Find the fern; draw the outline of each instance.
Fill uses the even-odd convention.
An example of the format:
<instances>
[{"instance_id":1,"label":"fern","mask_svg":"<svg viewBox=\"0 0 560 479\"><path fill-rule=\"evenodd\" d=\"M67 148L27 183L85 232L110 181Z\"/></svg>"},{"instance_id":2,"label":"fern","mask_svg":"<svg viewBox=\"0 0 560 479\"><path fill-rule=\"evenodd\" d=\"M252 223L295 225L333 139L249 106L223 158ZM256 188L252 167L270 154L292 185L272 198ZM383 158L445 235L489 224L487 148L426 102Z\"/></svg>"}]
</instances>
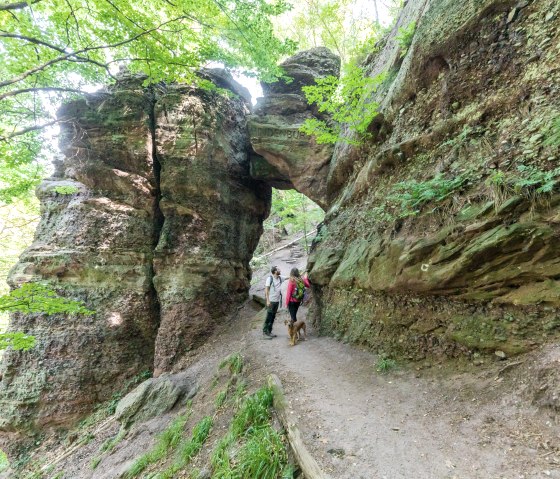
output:
<instances>
[{"instance_id":1,"label":"fern","mask_svg":"<svg viewBox=\"0 0 560 479\"><path fill-rule=\"evenodd\" d=\"M558 116L552 120L546 133L546 138L544 142L544 146L560 147L560 116Z\"/></svg>"}]
</instances>

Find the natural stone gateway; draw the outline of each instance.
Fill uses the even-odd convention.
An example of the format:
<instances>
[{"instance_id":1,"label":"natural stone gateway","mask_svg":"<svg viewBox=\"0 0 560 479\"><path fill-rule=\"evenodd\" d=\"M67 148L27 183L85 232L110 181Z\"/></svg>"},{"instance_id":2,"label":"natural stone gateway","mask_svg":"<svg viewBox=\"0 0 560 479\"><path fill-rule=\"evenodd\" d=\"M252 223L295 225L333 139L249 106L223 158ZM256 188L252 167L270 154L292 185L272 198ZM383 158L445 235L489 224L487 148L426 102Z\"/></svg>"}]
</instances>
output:
<instances>
[{"instance_id":1,"label":"natural stone gateway","mask_svg":"<svg viewBox=\"0 0 560 479\"><path fill-rule=\"evenodd\" d=\"M307 104L302 87L315 84L316 79L332 75L338 77L340 72L340 59L325 48L317 48L298 53L281 64L286 76L292 79L290 83L282 80L272 84L263 84L264 98L260 98L249 120L252 147L258 155L252 159L252 175L279 188L294 188L308 197L325 209L327 205L327 179L333 146L317 144L314 138L298 131L304 121L317 115L313 107Z\"/></svg>"}]
</instances>

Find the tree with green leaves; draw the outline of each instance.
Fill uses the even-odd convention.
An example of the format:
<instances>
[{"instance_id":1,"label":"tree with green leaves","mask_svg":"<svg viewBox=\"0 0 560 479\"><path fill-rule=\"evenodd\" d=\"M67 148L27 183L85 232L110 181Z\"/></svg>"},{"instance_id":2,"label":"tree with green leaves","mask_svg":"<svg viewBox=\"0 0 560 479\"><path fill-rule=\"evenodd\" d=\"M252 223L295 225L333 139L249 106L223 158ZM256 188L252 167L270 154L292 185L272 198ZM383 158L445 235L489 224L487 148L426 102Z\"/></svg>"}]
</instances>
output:
<instances>
[{"instance_id":1,"label":"tree with green leaves","mask_svg":"<svg viewBox=\"0 0 560 479\"><path fill-rule=\"evenodd\" d=\"M340 56L343 65L349 62L370 48L379 39L382 29L379 19L377 0L373 0L374 10L367 9L367 4L358 0L304 0L294 5L294 11L286 15L287 21L277 27L280 34L297 42L300 49L306 49L321 46L327 47Z\"/></svg>"},{"instance_id":2,"label":"tree with green leaves","mask_svg":"<svg viewBox=\"0 0 560 479\"><path fill-rule=\"evenodd\" d=\"M60 103L82 93L93 85L102 85L115 81L117 72L123 68L131 72L145 75L147 84L161 81L196 82L198 70L211 62L218 62L231 69L239 69L266 81L275 80L280 74L277 64L281 56L291 54L296 47L293 41L276 39L271 19L290 8L286 0L155 0L139 2L124 0L41 0L9 1L0 4L0 50L3 60L0 72L0 202L27 194L40 179L43 172L36 162L41 150L41 133L44 128L56 124L55 110Z\"/></svg>"},{"instance_id":3,"label":"tree with green leaves","mask_svg":"<svg viewBox=\"0 0 560 479\"><path fill-rule=\"evenodd\" d=\"M319 112L325 112L329 114L330 120L325 120L314 118L306 119L300 129L304 133L315 136L317 143L321 144L342 141L350 144L359 145L368 135L367 130L370 124L377 114L379 105L371 97L385 81L387 74L383 73L374 77L367 76L362 68L352 64L346 67L344 76L340 79L333 76L316 79L316 85L302 87L309 104L316 104Z\"/></svg>"},{"instance_id":4,"label":"tree with green leaves","mask_svg":"<svg viewBox=\"0 0 560 479\"><path fill-rule=\"evenodd\" d=\"M303 233L306 252L309 250L308 245L307 235L324 217L324 211L312 201L304 195L294 190L280 190L274 189L273 193L270 218L264 224L265 230L289 227L292 229L291 233Z\"/></svg>"}]
</instances>

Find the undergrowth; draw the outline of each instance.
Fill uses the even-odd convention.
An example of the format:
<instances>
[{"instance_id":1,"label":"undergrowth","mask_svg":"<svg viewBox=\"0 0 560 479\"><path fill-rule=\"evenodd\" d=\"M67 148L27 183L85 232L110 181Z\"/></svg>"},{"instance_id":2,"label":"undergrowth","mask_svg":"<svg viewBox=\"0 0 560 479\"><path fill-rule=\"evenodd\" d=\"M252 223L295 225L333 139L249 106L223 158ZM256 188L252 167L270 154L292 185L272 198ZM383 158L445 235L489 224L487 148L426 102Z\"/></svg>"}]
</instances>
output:
<instances>
[{"instance_id":1,"label":"undergrowth","mask_svg":"<svg viewBox=\"0 0 560 479\"><path fill-rule=\"evenodd\" d=\"M556 147L560 147L560 115L552 120L546 132L544 144L546 146Z\"/></svg>"},{"instance_id":2,"label":"undergrowth","mask_svg":"<svg viewBox=\"0 0 560 479\"><path fill-rule=\"evenodd\" d=\"M194 426L191 437L182 441L179 446L177 452L177 456L174 462L166 469L155 477L158 479L173 479L179 471L185 468L198 453L204 444L208 437L213 424L213 420L211 416L207 416Z\"/></svg>"},{"instance_id":3,"label":"undergrowth","mask_svg":"<svg viewBox=\"0 0 560 479\"><path fill-rule=\"evenodd\" d=\"M392 192L389 196L389 200L397 204L399 210L398 217L402 218L417 215L425 204L432 202L439 203L445 200L464 185L468 178L463 175L447 179L440 173L429 180L419 182L415 180L411 180L397 183L392 187Z\"/></svg>"},{"instance_id":4,"label":"undergrowth","mask_svg":"<svg viewBox=\"0 0 560 479\"><path fill-rule=\"evenodd\" d=\"M2 451L0 449L0 473L4 471L9 468L9 463L6 454Z\"/></svg>"},{"instance_id":5,"label":"undergrowth","mask_svg":"<svg viewBox=\"0 0 560 479\"><path fill-rule=\"evenodd\" d=\"M399 45L400 49L400 54L401 58L406 55L412 43L414 35L416 31L416 22L412 21L405 27L400 27L397 34L396 39Z\"/></svg>"},{"instance_id":6,"label":"undergrowth","mask_svg":"<svg viewBox=\"0 0 560 479\"><path fill-rule=\"evenodd\" d=\"M422 181L412 180L399 182L393 185L386 196L383 202L379 205L369 209L367 215L377 223L389 223L400 218L406 218L412 216L417 216L421 211L423 207L430 203L436 203L432 211L437 210L438 204L442 203L466 185L469 181L468 175L461 175L447 179L443 174L439 173L429 180Z\"/></svg>"},{"instance_id":7,"label":"undergrowth","mask_svg":"<svg viewBox=\"0 0 560 479\"><path fill-rule=\"evenodd\" d=\"M219 366L219 369L222 369L227 366L229 370L230 374L241 374L243 367L243 360L241 355L237 352L232 354L222 361Z\"/></svg>"},{"instance_id":8,"label":"undergrowth","mask_svg":"<svg viewBox=\"0 0 560 479\"><path fill-rule=\"evenodd\" d=\"M263 387L244 400L234 417L226 434L218 443L211 457L211 463L213 470L212 479L242 479L252 477L263 479L275 479L279 477L287 477L284 473L289 472L288 460L285 446L280 435L272 426L269 410L272 406L273 392L269 387Z\"/></svg>"},{"instance_id":9,"label":"undergrowth","mask_svg":"<svg viewBox=\"0 0 560 479\"><path fill-rule=\"evenodd\" d=\"M518 165L516 172L505 172L500 170L493 173L486 181L486 185L490 187L491 196L495 203L496 207L500 205L510 196L515 194L523 196L534 202L545 199L556 190L560 181L560 167L550 170L541 170L532 165Z\"/></svg>"},{"instance_id":10,"label":"undergrowth","mask_svg":"<svg viewBox=\"0 0 560 479\"><path fill-rule=\"evenodd\" d=\"M182 436L185 425L189 418L192 411L190 410L174 419L168 428L161 433L158 437L155 445L152 450L139 457L125 474L124 477L127 479L138 477L149 465L156 463L168 455L178 446Z\"/></svg>"}]
</instances>

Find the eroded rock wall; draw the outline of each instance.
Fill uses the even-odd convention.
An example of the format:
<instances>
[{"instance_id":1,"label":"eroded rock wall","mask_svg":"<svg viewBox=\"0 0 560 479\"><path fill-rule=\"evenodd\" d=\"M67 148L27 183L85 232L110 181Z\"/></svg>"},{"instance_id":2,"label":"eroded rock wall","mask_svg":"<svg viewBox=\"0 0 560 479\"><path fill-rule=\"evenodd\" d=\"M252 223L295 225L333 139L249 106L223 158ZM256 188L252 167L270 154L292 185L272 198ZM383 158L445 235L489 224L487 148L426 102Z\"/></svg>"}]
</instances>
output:
<instances>
[{"instance_id":1,"label":"eroded rock wall","mask_svg":"<svg viewBox=\"0 0 560 479\"><path fill-rule=\"evenodd\" d=\"M262 232L262 223L269 212L271 188L249 178L248 143L246 109L241 99L230 100L222 96L187 87L175 87L158 96L155 111L156 156L161 166L161 209L165 219L155 255L155 276L154 281L161 307L161 321L156 346L156 371L169 370L184 353L198 345L206 338L217 320L230 314L232 306L247 296L251 273L248 265Z\"/></svg>"},{"instance_id":2,"label":"eroded rock wall","mask_svg":"<svg viewBox=\"0 0 560 479\"><path fill-rule=\"evenodd\" d=\"M483 1L420 0L407 2L402 17L380 52L371 55L366 64L371 75L389 72L377 99L381 103L380 114L371 127L373 138L358 148L339 143L333 156L328 185L330 207L310 262L312 280L317 286L317 317L323 331L382 350L420 357L428 350L456 354L479 350L518 353L558 334L560 298L560 200L557 183L548 194L522 184L560 167L559 148L545 145L549 126L560 110L560 75L557 67L560 50L560 7L556 1ZM405 58L400 58L404 47L396 41L397 28L407 26L412 20L417 22L416 34ZM423 195L433 197L416 202ZM448 182L459 179L455 187Z\"/></svg>"},{"instance_id":3,"label":"eroded rock wall","mask_svg":"<svg viewBox=\"0 0 560 479\"><path fill-rule=\"evenodd\" d=\"M155 243L155 214L158 187L153 171L151 121L152 100L138 84L123 84L119 90L96 95L65 105L61 111L61 149L65 159L58 164L54 177L44 182L37 191L41 201L41 219L34 242L24 253L11 273L10 280L14 285L29 281L47 281L64 295L83 301L97 313L91 317L56 315L15 315L9 328L35 335L38 346L27 352L6 351L2 364L2 381L0 385L0 430L7 431L42 429L71 422L87 413L97 403L109 398L119 383L143 370L151 370L158 322L157 303L152 283L152 254ZM63 195L61 187L70 187L75 193Z\"/></svg>"},{"instance_id":4,"label":"eroded rock wall","mask_svg":"<svg viewBox=\"0 0 560 479\"><path fill-rule=\"evenodd\" d=\"M122 388L127 379L143 371L169 372L183 355L201 343L212 331L219 317L224 322L240 301L246 298L250 280L249 262L262 230L262 222L269 212L271 189L249 177L247 104L244 98L183 86L142 88L142 79L121 80L115 87L62 107L60 145L64 158L59 162L54 177L43 182L38 191L42 206L42 217L33 245L24 253L10 276L13 284L38 280L50 282L62 295L81 300L96 313L90 317L55 315L15 315L9 328L33 334L39 342L31 352L7 351L3 359L0 388L0 435L3 446L14 445L21 434L71 424ZM240 91L227 75L217 78L218 85Z\"/></svg>"}]
</instances>

